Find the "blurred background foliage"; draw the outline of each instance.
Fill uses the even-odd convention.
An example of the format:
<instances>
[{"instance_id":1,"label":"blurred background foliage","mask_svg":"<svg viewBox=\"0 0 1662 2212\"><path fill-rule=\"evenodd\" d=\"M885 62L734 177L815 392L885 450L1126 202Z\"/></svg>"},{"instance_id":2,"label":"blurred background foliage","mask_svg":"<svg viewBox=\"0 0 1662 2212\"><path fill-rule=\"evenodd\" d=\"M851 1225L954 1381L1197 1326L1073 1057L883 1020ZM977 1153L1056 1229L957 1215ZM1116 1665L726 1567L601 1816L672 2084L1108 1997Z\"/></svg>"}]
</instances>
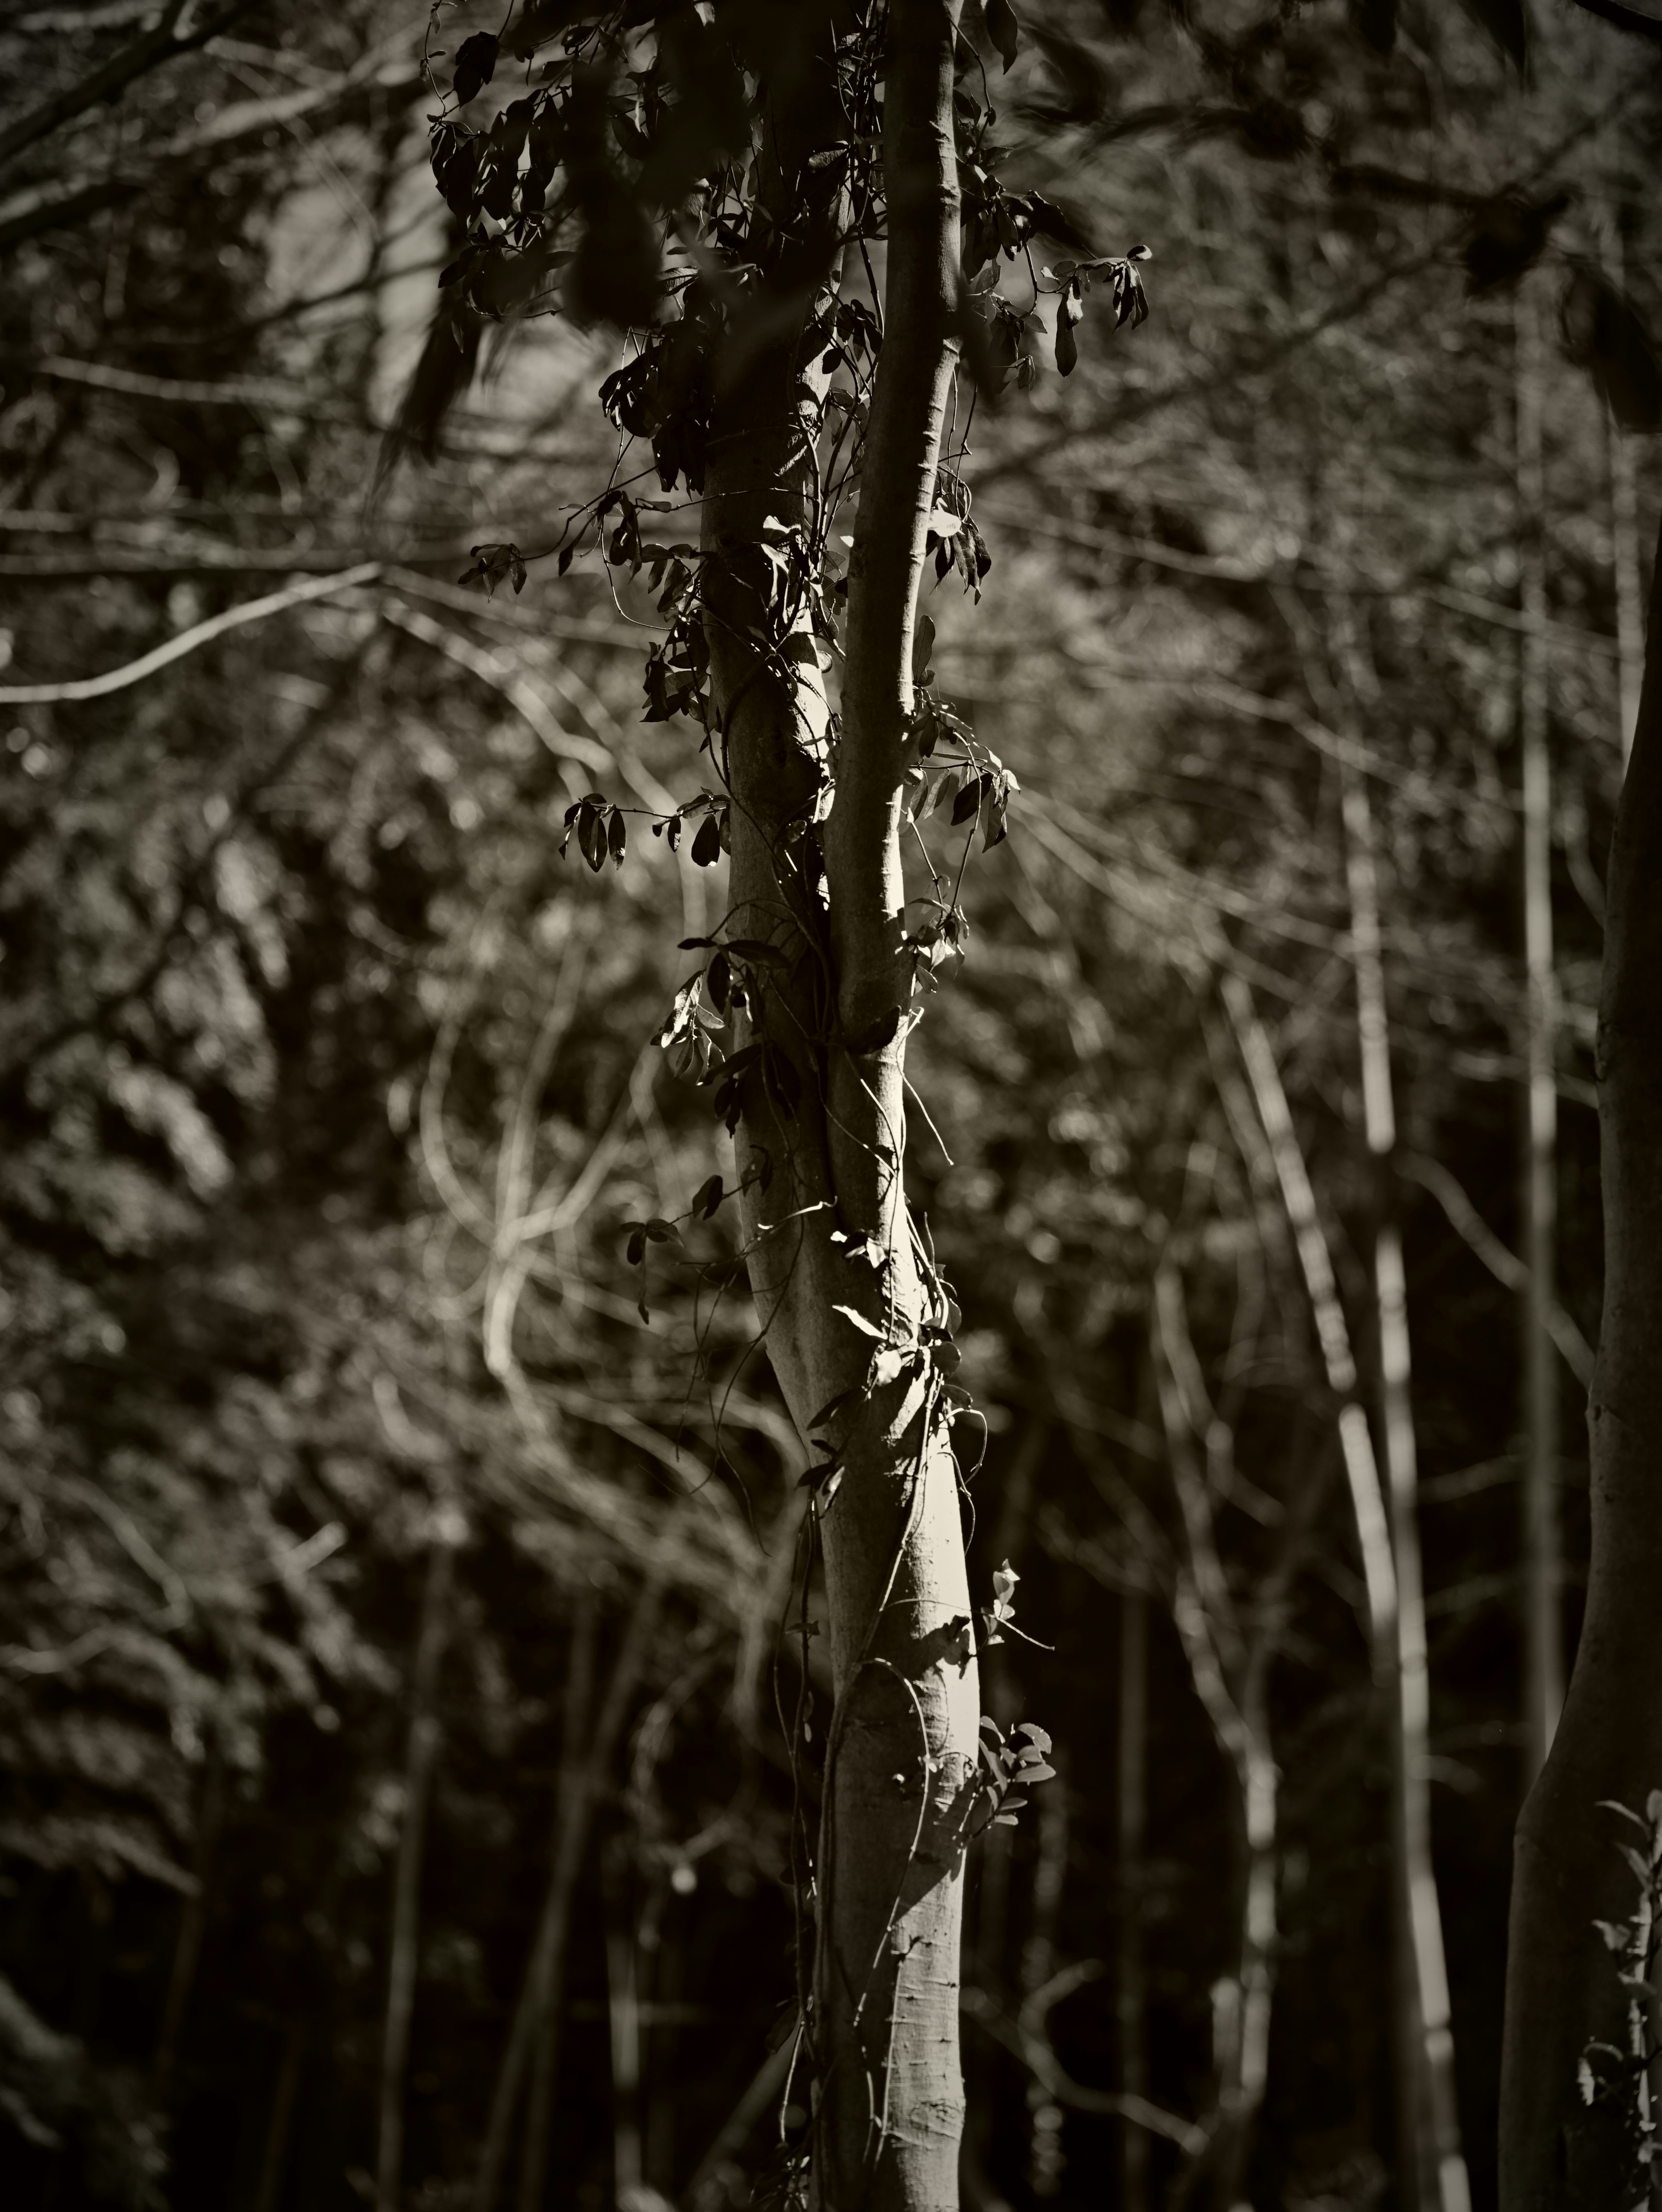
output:
<instances>
[{"instance_id":1,"label":"blurred background foliage","mask_svg":"<svg viewBox=\"0 0 1662 2212\"><path fill-rule=\"evenodd\" d=\"M800 1632L803 1455L756 1353L723 1220L626 1264L624 1223L684 1214L728 1144L654 1041L686 969L676 941L719 921L722 872L633 833L599 872L558 855L564 811L587 792L659 814L698 792L682 726L640 719L650 595L593 558L533 557L605 482L617 443L594 403L620 354L606 331L525 318L457 336L438 270L459 243L427 171L421 24L401 0L161 7L21 3L0 25L0 603L10 692L73 687L297 582L310 594L222 629L138 683L4 707L0 757L0 2192L17 2207L341 2205L715 2211L764 2179L791 2017L794 1778L777 1715L829 1693L821 1650ZM1033 0L1012 65L984 46L1008 175L1063 203L1101 251L1146 240L1152 319L1133 333L1089 310L1065 380L1044 356L1031 392L983 402L966 474L995 566L977 605L949 577L929 598L941 684L1020 777L1008 843L977 865L960 972L942 985L913 1051L915 1186L964 1313L962 1353L988 1428L971 1553L983 1596L1007 1559L1022 1578L988 1710L1050 1732L1060 1778L978 1849L966 1959L973 2211L1226 2202L1209 2160L1245 2017L1269 2004L1267 2069L1248 2114L1239 2194L1263 2208L1421 2203L1403 2170L1394 2055L1388 1702L1372 1674L1330 1367L1217 980L1244 985L1307 1166L1362 1391L1379 1425L1373 1237L1400 1219L1412 1343L1432 1714L1424 1764L1446 1936L1462 2131L1479 2206L1491 2203L1509 1832L1524 1778L1520 1215L1531 1000L1523 962L1521 750L1531 713L1547 733L1561 1344L1584 1381L1600 1284L1592 1038L1603 856L1641 645L1638 550L1654 525L1653 59L1554 0L1537 0L1526 70L1501 6ZM1366 1139L1356 1018L1355 788L1370 807L1397 1129L1383 1166ZM1572 1643L1585 1544L1585 1449L1572 1371L1553 1432ZM467 392L375 490L384 432L423 378ZM532 556L523 591L456 580L482 542ZM1274 1893L1274 1936L1244 1965L1253 1868ZM1275 1777L1274 1815L1249 1833L1249 1757Z\"/></svg>"}]
</instances>

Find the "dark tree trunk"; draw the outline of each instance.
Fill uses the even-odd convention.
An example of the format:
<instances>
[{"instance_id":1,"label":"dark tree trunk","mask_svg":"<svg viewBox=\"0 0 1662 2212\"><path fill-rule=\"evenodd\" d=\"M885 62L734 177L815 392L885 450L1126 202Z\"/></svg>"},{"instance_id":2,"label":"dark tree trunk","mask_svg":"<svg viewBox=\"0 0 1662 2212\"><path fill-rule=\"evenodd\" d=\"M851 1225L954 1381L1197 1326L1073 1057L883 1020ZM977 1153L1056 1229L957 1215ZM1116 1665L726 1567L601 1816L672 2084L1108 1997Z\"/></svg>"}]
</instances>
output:
<instances>
[{"instance_id":1,"label":"dark tree trunk","mask_svg":"<svg viewBox=\"0 0 1662 2212\"><path fill-rule=\"evenodd\" d=\"M1624 1920L1633 1903L1633 1878L1616 1849L1621 1821L1600 1804L1611 1800L1640 1808L1662 1781L1662 657L1661 562L1653 583L1645 681L1610 860L1598 1050L1606 1265L1604 1316L1590 1406L1592 1549L1586 1616L1564 1712L1544 1769L1525 1803L1516 1832L1503 2059L1500 2155L1501 2212L1622 2212L1635 2200L1619 2117L1610 2106L1583 2106L1576 2067L1590 2039L1623 2044L1625 1996L1592 1919Z\"/></svg>"}]
</instances>

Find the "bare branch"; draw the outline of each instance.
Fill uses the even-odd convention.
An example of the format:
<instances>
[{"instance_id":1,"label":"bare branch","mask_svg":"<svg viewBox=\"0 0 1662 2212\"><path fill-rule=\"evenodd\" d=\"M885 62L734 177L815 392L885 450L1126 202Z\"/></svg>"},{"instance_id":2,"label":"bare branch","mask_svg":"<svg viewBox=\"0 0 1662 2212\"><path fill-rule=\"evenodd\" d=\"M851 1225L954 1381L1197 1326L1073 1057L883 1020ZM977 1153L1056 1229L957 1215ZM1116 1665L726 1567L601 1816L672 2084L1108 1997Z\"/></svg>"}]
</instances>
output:
<instances>
[{"instance_id":1,"label":"bare branch","mask_svg":"<svg viewBox=\"0 0 1662 2212\"><path fill-rule=\"evenodd\" d=\"M94 106L113 101L137 78L183 53L198 49L250 9L253 0L234 0L215 17L177 36L174 29L186 9L186 0L168 0L157 21L88 75L42 104L12 127L0 152L0 169L14 164L27 149Z\"/></svg>"},{"instance_id":2,"label":"bare branch","mask_svg":"<svg viewBox=\"0 0 1662 2212\"><path fill-rule=\"evenodd\" d=\"M372 562L335 575L312 578L255 600L244 603L192 626L133 662L94 677L56 684L0 687L0 705L20 705L77 702L100 697L130 687L230 630L264 619L300 604L328 597L350 586L372 580L380 574L380 563Z\"/></svg>"}]
</instances>

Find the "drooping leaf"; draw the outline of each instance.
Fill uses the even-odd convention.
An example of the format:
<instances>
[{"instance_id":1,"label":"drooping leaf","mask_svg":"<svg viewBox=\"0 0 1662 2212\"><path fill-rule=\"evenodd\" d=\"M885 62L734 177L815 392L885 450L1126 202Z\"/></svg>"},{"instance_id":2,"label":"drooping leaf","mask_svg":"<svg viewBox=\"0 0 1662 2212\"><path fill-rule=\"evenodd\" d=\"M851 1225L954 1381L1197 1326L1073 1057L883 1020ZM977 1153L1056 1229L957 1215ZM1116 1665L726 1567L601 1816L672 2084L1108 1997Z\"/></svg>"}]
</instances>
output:
<instances>
[{"instance_id":1,"label":"drooping leaf","mask_svg":"<svg viewBox=\"0 0 1662 2212\"><path fill-rule=\"evenodd\" d=\"M1004 70L1008 71L1015 58L1020 40L1020 25L1009 0L986 0L984 13L988 33L1000 55Z\"/></svg>"},{"instance_id":2,"label":"drooping leaf","mask_svg":"<svg viewBox=\"0 0 1662 2212\"><path fill-rule=\"evenodd\" d=\"M1662 422L1662 372L1647 329L1629 300L1593 270L1582 265L1574 272L1562 304L1561 317L1566 348L1571 358L1585 368L1619 424L1627 430L1652 431Z\"/></svg>"},{"instance_id":3,"label":"drooping leaf","mask_svg":"<svg viewBox=\"0 0 1662 2212\"><path fill-rule=\"evenodd\" d=\"M453 80L454 93L459 105L466 105L493 77L497 60L498 40L495 33L479 31L466 39L458 51Z\"/></svg>"},{"instance_id":4,"label":"drooping leaf","mask_svg":"<svg viewBox=\"0 0 1662 2212\"><path fill-rule=\"evenodd\" d=\"M914 634L912 656L912 678L915 686L921 688L930 681L934 673L930 662L935 635L935 624L928 615L918 617Z\"/></svg>"}]
</instances>

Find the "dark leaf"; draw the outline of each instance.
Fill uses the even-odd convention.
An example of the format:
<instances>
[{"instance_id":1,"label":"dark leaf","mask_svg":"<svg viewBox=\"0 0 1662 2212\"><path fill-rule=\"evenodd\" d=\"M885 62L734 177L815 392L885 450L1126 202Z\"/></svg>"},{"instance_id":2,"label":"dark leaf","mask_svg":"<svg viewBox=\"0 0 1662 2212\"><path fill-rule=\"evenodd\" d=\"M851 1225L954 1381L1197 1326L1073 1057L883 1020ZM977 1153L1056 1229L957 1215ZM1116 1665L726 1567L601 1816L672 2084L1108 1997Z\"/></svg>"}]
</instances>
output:
<instances>
[{"instance_id":1,"label":"dark leaf","mask_svg":"<svg viewBox=\"0 0 1662 2212\"><path fill-rule=\"evenodd\" d=\"M615 807L612 810L608 834L608 849L614 864L620 866L624 857L627 843L627 830L625 818L621 808Z\"/></svg>"},{"instance_id":2,"label":"dark leaf","mask_svg":"<svg viewBox=\"0 0 1662 2212\"><path fill-rule=\"evenodd\" d=\"M825 1404L807 1425L810 1431L824 1429L849 1402L859 1395L857 1389L850 1389L839 1393Z\"/></svg>"},{"instance_id":3,"label":"dark leaf","mask_svg":"<svg viewBox=\"0 0 1662 2212\"><path fill-rule=\"evenodd\" d=\"M723 1193L722 1177L718 1174L710 1177L700 1188L692 1200L692 1212L707 1220L714 1216L722 1201Z\"/></svg>"},{"instance_id":4,"label":"dark leaf","mask_svg":"<svg viewBox=\"0 0 1662 2212\"><path fill-rule=\"evenodd\" d=\"M921 687L930 681L934 672L929 664L935 637L935 625L930 617L925 615L919 617L915 629L912 654L912 678L915 686Z\"/></svg>"},{"instance_id":5,"label":"dark leaf","mask_svg":"<svg viewBox=\"0 0 1662 2212\"><path fill-rule=\"evenodd\" d=\"M1562 302L1562 320L1566 348L1571 358L1586 369L1621 428L1635 431L1653 431L1662 421L1662 374L1647 331L1629 301L1594 270L1582 266L1575 270Z\"/></svg>"},{"instance_id":6,"label":"dark leaf","mask_svg":"<svg viewBox=\"0 0 1662 2212\"><path fill-rule=\"evenodd\" d=\"M1003 69L1007 71L1014 60L1020 45L1020 29L1019 21L1008 0L987 0L984 13L988 33L1001 57Z\"/></svg>"},{"instance_id":7,"label":"dark leaf","mask_svg":"<svg viewBox=\"0 0 1662 2212\"><path fill-rule=\"evenodd\" d=\"M712 865L721 857L721 843L719 824L714 815L709 815L701 823L691 848L691 856L696 865L704 867Z\"/></svg>"},{"instance_id":8,"label":"dark leaf","mask_svg":"<svg viewBox=\"0 0 1662 2212\"><path fill-rule=\"evenodd\" d=\"M466 39L458 51L452 86L459 105L466 105L493 77L497 59L498 40L494 33L481 31Z\"/></svg>"},{"instance_id":9,"label":"dark leaf","mask_svg":"<svg viewBox=\"0 0 1662 2212\"><path fill-rule=\"evenodd\" d=\"M1064 377L1071 374L1077 362L1078 354L1072 320L1059 308L1056 319L1055 338L1055 356L1057 370Z\"/></svg>"},{"instance_id":10,"label":"dark leaf","mask_svg":"<svg viewBox=\"0 0 1662 2212\"><path fill-rule=\"evenodd\" d=\"M1036 191L1026 197L1034 231L1083 255L1094 257L1094 250L1075 220L1062 208Z\"/></svg>"},{"instance_id":11,"label":"dark leaf","mask_svg":"<svg viewBox=\"0 0 1662 2212\"><path fill-rule=\"evenodd\" d=\"M979 777L974 777L959 791L953 806L951 819L954 827L972 819L978 813L982 795L982 786Z\"/></svg>"}]
</instances>

